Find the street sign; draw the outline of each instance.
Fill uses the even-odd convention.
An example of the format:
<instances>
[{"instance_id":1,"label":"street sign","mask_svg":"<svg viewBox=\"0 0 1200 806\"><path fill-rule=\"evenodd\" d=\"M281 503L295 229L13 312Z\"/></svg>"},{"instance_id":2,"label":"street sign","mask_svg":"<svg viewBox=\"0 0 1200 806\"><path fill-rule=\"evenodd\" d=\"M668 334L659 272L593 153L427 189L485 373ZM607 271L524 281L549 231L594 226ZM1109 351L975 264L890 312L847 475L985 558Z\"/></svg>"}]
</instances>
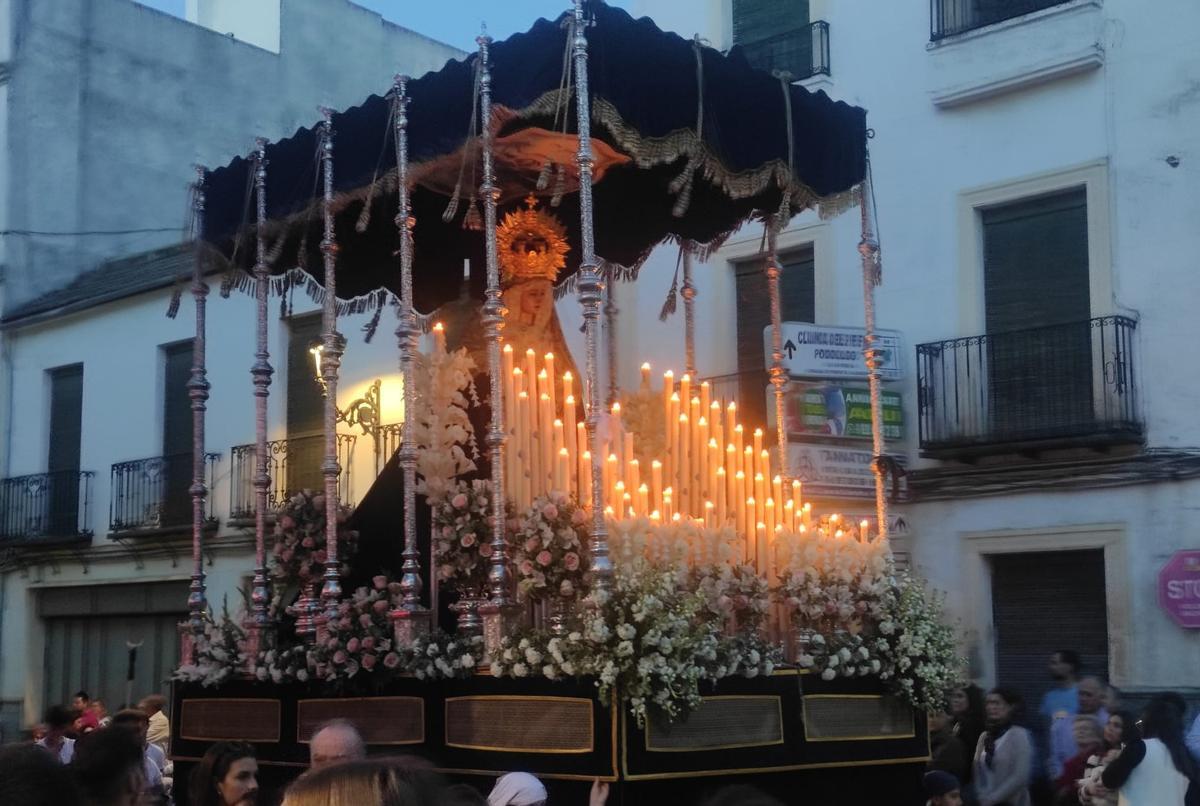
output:
<instances>
[{"instance_id":1,"label":"street sign","mask_svg":"<svg viewBox=\"0 0 1200 806\"><path fill-rule=\"evenodd\" d=\"M869 450L846 448L840 446L793 442L788 445L789 472L796 478L803 482L805 494L817 497L850 498L874 498L874 475L871 465L874 454ZM903 466L906 460L901 456L895 456L896 461Z\"/></svg>"},{"instance_id":2,"label":"street sign","mask_svg":"<svg viewBox=\"0 0 1200 806\"><path fill-rule=\"evenodd\" d=\"M783 365L792 377L809 378L867 378L867 370L863 355L865 330L861 328L835 327L796 322L782 322ZM899 331L884 330L876 332L876 345L879 351L881 379L887 381L899 380L902 376L901 355L901 335ZM769 324L764 330L764 344L766 367L772 365L772 329Z\"/></svg>"},{"instance_id":3,"label":"street sign","mask_svg":"<svg viewBox=\"0 0 1200 806\"><path fill-rule=\"evenodd\" d=\"M814 436L868 440L872 438L870 400L868 387L833 382L821 383L791 381L785 388L785 418L788 436L792 439ZM881 402L884 439L899 440L903 438L903 415L901 394L890 391L881 391ZM767 393L769 426L774 427L775 404L773 387L768 387Z\"/></svg>"},{"instance_id":4,"label":"street sign","mask_svg":"<svg viewBox=\"0 0 1200 806\"><path fill-rule=\"evenodd\" d=\"M1158 578L1158 596L1160 605L1175 622L1185 629L1200 629L1200 550L1177 551L1160 571Z\"/></svg>"}]
</instances>

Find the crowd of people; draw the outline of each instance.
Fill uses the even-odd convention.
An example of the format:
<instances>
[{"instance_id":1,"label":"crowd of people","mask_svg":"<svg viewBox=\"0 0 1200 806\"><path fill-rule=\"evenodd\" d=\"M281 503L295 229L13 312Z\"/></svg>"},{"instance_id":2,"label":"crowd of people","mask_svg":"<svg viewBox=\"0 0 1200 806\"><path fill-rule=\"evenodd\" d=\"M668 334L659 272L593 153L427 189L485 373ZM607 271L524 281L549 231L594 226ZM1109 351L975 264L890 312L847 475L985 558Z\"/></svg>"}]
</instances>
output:
<instances>
[{"instance_id":1,"label":"crowd of people","mask_svg":"<svg viewBox=\"0 0 1200 806\"><path fill-rule=\"evenodd\" d=\"M1200 806L1200 714L1185 733L1187 703L1181 695L1169 692L1153 696L1137 719L1121 706L1119 690L1095 677L1081 676L1079 655L1065 649L1052 655L1047 668L1053 684L1043 697L1033 722L1023 720L1023 697L1013 689L998 686L987 693L968 683L953 691L946 711L929 716L931 759L925 782L928 806Z\"/></svg>"}]
</instances>

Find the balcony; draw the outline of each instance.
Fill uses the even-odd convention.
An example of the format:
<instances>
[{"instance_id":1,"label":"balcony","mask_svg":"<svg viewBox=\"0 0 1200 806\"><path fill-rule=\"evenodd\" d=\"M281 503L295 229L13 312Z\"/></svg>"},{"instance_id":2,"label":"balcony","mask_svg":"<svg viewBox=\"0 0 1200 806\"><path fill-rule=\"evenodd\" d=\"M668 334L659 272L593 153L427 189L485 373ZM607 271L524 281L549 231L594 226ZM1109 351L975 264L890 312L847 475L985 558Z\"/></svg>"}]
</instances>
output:
<instances>
[{"instance_id":1,"label":"balcony","mask_svg":"<svg viewBox=\"0 0 1200 806\"><path fill-rule=\"evenodd\" d=\"M89 529L91 484L95 473L87 471L58 471L10 478L0 481L0 543L10 547L25 545L31 547L90 541L93 532Z\"/></svg>"},{"instance_id":2,"label":"balcony","mask_svg":"<svg viewBox=\"0 0 1200 806\"><path fill-rule=\"evenodd\" d=\"M1071 0L931 0L931 41L935 42L948 37L1065 3Z\"/></svg>"},{"instance_id":3,"label":"balcony","mask_svg":"<svg viewBox=\"0 0 1200 806\"><path fill-rule=\"evenodd\" d=\"M755 67L769 72L776 70L789 72L795 82L819 75L830 75L829 23L825 21L815 21L800 27L786 29L768 37L748 42L735 43L743 52L748 62Z\"/></svg>"},{"instance_id":4,"label":"balcony","mask_svg":"<svg viewBox=\"0 0 1200 806\"><path fill-rule=\"evenodd\" d=\"M710 386L710 399L721 402L723 410L730 402L737 402L738 420L750 434L756 427L766 430L768 419L768 388L771 380L767 369L754 369L729 374L700 378L698 382L708 382ZM691 388L699 395L698 383Z\"/></svg>"},{"instance_id":5,"label":"balcony","mask_svg":"<svg viewBox=\"0 0 1200 806\"><path fill-rule=\"evenodd\" d=\"M1122 316L1109 316L1078 322L917 345L920 450L924 457L967 459L985 454L1037 452L1050 449L1141 443L1143 426L1137 398L1134 349L1135 321Z\"/></svg>"},{"instance_id":6,"label":"balcony","mask_svg":"<svg viewBox=\"0 0 1200 806\"><path fill-rule=\"evenodd\" d=\"M304 489L321 489L324 483L320 467L324 457L324 436L319 434L268 441L268 474L271 480L267 498L268 514L273 513L294 492ZM255 491L252 481L256 470L256 447L253 443L232 447L230 522L245 522L255 519ZM338 460L341 470L339 477L339 498L344 501L350 499L354 449L357 437L349 434L338 434Z\"/></svg>"},{"instance_id":7,"label":"balcony","mask_svg":"<svg viewBox=\"0 0 1200 806\"><path fill-rule=\"evenodd\" d=\"M192 499L189 491L193 474L193 455L189 452L116 463L112 467L110 501L110 533L183 531L192 524ZM206 458L206 482L211 489L216 464L221 454L207 453ZM207 498L206 523L215 523L212 512L212 495Z\"/></svg>"}]
</instances>

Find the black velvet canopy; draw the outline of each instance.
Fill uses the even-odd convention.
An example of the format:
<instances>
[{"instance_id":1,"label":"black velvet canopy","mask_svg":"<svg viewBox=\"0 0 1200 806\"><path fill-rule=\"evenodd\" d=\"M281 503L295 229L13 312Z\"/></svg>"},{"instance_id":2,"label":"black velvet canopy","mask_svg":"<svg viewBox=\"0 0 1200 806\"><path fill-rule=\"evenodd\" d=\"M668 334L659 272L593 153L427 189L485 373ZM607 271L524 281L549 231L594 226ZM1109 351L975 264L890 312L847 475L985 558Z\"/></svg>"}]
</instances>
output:
<instances>
[{"instance_id":1,"label":"black velvet canopy","mask_svg":"<svg viewBox=\"0 0 1200 806\"><path fill-rule=\"evenodd\" d=\"M659 29L651 22L593 0L586 3L592 131L599 157L593 197L597 256L611 263L635 267L655 245L670 237L701 244L717 242L750 217L778 211L786 193L791 213L849 191L864 179L866 160L865 111L791 84L751 67L737 48L726 55ZM426 313L458 295L464 259L471 259L476 292L482 285L483 233L462 228L463 215L478 179L478 164L469 157L478 142L470 136L476 54L409 82L408 133L413 190L415 305ZM373 95L361 105L333 115L339 298L347 300L398 287L395 169L390 100ZM511 153L498 155L503 212L518 205L537 178L536 156L563 153L563 116L574 121L575 97L561 90L569 27L540 19L531 30L490 46L497 149L509 142ZM320 281L321 208L317 155L320 133L314 126L267 147L268 255L273 275L305 267ZM251 161L242 157L207 175L204 235L238 270L250 270L254 257ZM577 268L579 237L578 193L568 192L554 212L567 227L572 250L567 259L568 272ZM457 216L447 224L442 219L459 167L466 173ZM702 132L697 139L697 114L702 108ZM548 205L552 187L540 194ZM681 184L688 202L680 205Z\"/></svg>"}]
</instances>

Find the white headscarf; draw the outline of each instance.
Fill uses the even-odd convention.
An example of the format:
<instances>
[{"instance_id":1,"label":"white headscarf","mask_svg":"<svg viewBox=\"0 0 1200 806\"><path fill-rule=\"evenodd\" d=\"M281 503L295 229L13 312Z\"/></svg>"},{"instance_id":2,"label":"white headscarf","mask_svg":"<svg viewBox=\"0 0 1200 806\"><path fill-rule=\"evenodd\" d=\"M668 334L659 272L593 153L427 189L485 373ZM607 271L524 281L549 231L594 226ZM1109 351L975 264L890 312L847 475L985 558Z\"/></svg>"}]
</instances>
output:
<instances>
[{"instance_id":1,"label":"white headscarf","mask_svg":"<svg viewBox=\"0 0 1200 806\"><path fill-rule=\"evenodd\" d=\"M543 784L533 775L522 772L513 772L501 776L488 796L488 806L533 806L547 801L547 792Z\"/></svg>"}]
</instances>

